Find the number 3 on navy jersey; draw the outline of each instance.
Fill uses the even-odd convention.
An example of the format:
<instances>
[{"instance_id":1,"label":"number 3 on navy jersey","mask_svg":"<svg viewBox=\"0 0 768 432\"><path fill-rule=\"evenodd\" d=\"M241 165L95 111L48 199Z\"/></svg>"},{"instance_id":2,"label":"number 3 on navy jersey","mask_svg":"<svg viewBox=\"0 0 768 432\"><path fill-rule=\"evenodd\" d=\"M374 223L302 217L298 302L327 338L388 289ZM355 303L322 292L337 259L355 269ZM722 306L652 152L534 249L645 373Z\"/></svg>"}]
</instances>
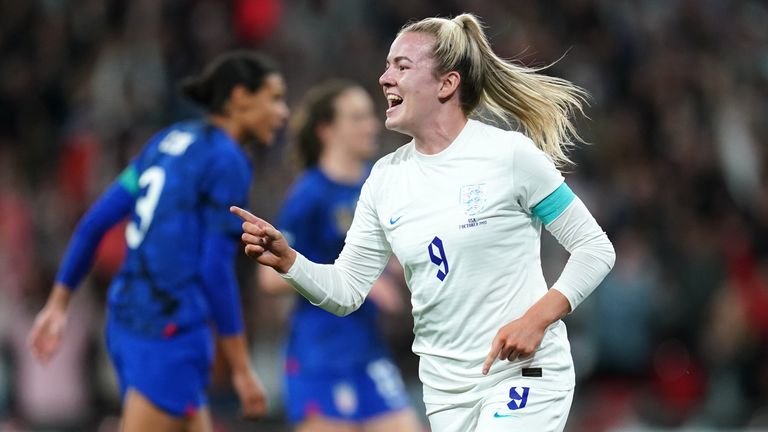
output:
<instances>
[{"instance_id":1,"label":"number 3 on navy jersey","mask_svg":"<svg viewBox=\"0 0 768 432\"><path fill-rule=\"evenodd\" d=\"M436 236L428 246L428 251L431 261L439 268L436 277L443 282L449 271L448 261L445 252L442 240Z\"/></svg>"},{"instance_id":2,"label":"number 3 on navy jersey","mask_svg":"<svg viewBox=\"0 0 768 432\"><path fill-rule=\"evenodd\" d=\"M155 166L148 169L142 173L138 180L138 184L140 188L147 188L146 194L137 199L135 206L135 212L139 219L139 226L133 220L126 226L126 242L129 248L134 249L140 245L146 234L152 221L165 181L165 173L163 169Z\"/></svg>"}]
</instances>

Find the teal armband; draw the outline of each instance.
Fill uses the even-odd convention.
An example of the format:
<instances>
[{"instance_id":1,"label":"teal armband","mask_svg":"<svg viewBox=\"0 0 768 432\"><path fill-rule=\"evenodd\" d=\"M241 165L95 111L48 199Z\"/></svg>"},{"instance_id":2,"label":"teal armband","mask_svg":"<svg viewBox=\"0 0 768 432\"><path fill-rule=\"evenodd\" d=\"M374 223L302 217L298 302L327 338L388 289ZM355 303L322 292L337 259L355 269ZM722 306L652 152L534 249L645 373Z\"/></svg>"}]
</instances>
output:
<instances>
[{"instance_id":1,"label":"teal armband","mask_svg":"<svg viewBox=\"0 0 768 432\"><path fill-rule=\"evenodd\" d=\"M575 195L564 181L559 187L535 206L532 209L533 215L540 219L544 225L549 224L562 214L562 213L574 199Z\"/></svg>"},{"instance_id":2,"label":"teal armband","mask_svg":"<svg viewBox=\"0 0 768 432\"><path fill-rule=\"evenodd\" d=\"M133 165L129 165L120 175L118 178L118 182L128 191L130 195L135 197L138 193L140 189L138 181L138 173L136 169Z\"/></svg>"}]
</instances>

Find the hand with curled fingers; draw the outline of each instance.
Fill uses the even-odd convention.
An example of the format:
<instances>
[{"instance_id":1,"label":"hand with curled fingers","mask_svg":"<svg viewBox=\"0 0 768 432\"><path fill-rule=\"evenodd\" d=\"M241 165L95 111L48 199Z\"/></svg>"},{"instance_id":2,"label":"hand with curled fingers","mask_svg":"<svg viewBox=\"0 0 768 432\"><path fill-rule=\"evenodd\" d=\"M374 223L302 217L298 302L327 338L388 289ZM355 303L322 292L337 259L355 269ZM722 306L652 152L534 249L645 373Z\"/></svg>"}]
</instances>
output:
<instances>
[{"instance_id":1,"label":"hand with curled fingers","mask_svg":"<svg viewBox=\"0 0 768 432\"><path fill-rule=\"evenodd\" d=\"M482 368L483 375L487 375L492 365L496 359L513 361L519 358L525 359L533 355L540 345L549 326L561 319L571 311L571 305L567 298L557 289L549 289L546 294L529 308L523 316L510 322L499 329L492 342L491 350L486 358Z\"/></svg>"},{"instance_id":2,"label":"hand with curled fingers","mask_svg":"<svg viewBox=\"0 0 768 432\"><path fill-rule=\"evenodd\" d=\"M296 251L292 249L281 232L264 220L241 208L232 205L230 211L244 220L242 225L243 233L241 238L245 245L245 254L259 263L273 268L281 274L286 274L296 260Z\"/></svg>"},{"instance_id":3,"label":"hand with curled fingers","mask_svg":"<svg viewBox=\"0 0 768 432\"><path fill-rule=\"evenodd\" d=\"M260 380L253 370L248 369L244 371L233 372L232 377L232 384L240 400L243 417L248 420L256 420L267 414L267 400L264 388Z\"/></svg>"},{"instance_id":4,"label":"hand with curled fingers","mask_svg":"<svg viewBox=\"0 0 768 432\"><path fill-rule=\"evenodd\" d=\"M483 375L487 375L491 366L496 359L513 361L528 358L533 355L540 345L543 339L544 334L548 326L534 320L525 315L522 317L512 321L502 327L499 330L493 340L491 349L483 364L482 371Z\"/></svg>"},{"instance_id":5,"label":"hand with curled fingers","mask_svg":"<svg viewBox=\"0 0 768 432\"><path fill-rule=\"evenodd\" d=\"M48 364L60 347L62 338L66 325L68 317L68 307L71 295L71 290L61 283L56 283L53 288L44 308L38 313L36 317L27 339L28 346L34 358L44 365Z\"/></svg>"}]
</instances>

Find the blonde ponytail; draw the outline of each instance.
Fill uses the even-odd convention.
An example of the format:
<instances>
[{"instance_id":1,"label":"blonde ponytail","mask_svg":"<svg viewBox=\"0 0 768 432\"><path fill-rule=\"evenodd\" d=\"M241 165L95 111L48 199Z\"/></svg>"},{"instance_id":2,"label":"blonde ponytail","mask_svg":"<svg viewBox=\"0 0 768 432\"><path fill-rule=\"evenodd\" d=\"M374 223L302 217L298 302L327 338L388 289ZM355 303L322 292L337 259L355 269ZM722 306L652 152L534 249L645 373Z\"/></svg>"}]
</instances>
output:
<instances>
[{"instance_id":1,"label":"blonde ponytail","mask_svg":"<svg viewBox=\"0 0 768 432\"><path fill-rule=\"evenodd\" d=\"M583 115L583 107L588 94L581 88L564 79L541 74L539 69L528 68L502 59L494 53L478 19L473 14L462 14L450 20L441 18L430 18L405 26L399 33L418 32L432 34L436 39L434 54L438 64L436 73L441 75L453 70L458 71L462 78L460 92L461 107L467 116L476 115L484 111L508 125L515 121L519 123L526 135L559 166L571 163L566 150L573 144L572 140L581 141L571 118L576 111Z\"/></svg>"}]
</instances>

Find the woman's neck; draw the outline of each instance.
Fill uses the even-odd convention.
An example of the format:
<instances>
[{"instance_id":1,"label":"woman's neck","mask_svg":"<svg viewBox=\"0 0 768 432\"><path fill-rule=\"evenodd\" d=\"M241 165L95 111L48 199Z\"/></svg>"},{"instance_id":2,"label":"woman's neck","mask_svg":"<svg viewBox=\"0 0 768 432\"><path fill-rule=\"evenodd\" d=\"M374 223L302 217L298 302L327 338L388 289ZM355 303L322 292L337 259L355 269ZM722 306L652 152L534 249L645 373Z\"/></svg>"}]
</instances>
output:
<instances>
[{"instance_id":1,"label":"woman's neck","mask_svg":"<svg viewBox=\"0 0 768 432\"><path fill-rule=\"evenodd\" d=\"M462 131L469 119L460 111L457 113L453 113L436 118L412 135L414 139L416 150L423 154L429 155L433 155L441 152L450 146Z\"/></svg>"},{"instance_id":2,"label":"woman's neck","mask_svg":"<svg viewBox=\"0 0 768 432\"><path fill-rule=\"evenodd\" d=\"M331 179L339 183L352 185L357 184L361 181L365 173L365 161L350 154L343 149L337 149L327 148L319 158L318 165L325 175Z\"/></svg>"},{"instance_id":3,"label":"woman's neck","mask_svg":"<svg viewBox=\"0 0 768 432\"><path fill-rule=\"evenodd\" d=\"M208 122L213 125L223 130L231 139L241 145L242 133L240 128L226 117L220 115L212 114L208 116Z\"/></svg>"}]
</instances>

